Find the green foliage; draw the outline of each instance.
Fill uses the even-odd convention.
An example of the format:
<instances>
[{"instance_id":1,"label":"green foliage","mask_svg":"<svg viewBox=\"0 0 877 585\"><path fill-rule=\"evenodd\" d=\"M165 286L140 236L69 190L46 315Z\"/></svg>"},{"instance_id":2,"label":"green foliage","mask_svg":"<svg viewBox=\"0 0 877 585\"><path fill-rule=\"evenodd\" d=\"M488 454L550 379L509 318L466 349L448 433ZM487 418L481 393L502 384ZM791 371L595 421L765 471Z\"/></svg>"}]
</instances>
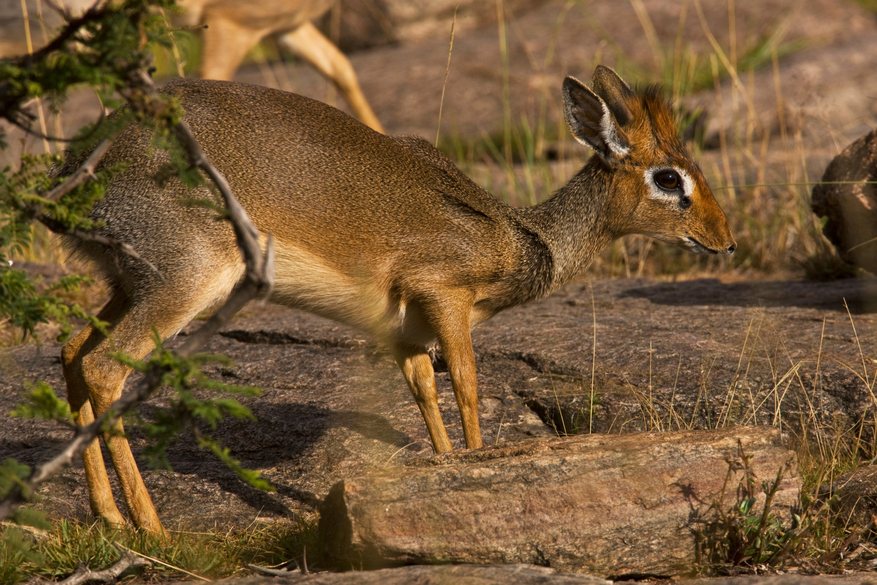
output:
<instances>
[{"instance_id":1,"label":"green foliage","mask_svg":"<svg viewBox=\"0 0 877 585\"><path fill-rule=\"evenodd\" d=\"M156 8L171 8L174 4L172 0L126 0L122 2L103 3L99 8L92 8L66 28L45 48L32 56L0 61L0 76L7 88L0 103L0 111L5 117L13 110L18 110L21 103L33 97L46 97L57 106L71 86L84 83L96 88L104 104L115 109L122 103L115 94L130 87L130 77L136 70L147 68L150 58L146 48L150 42L168 47L170 41L165 19ZM131 109L140 118L152 117L157 113L154 106ZM23 122L22 118L11 118L17 123Z\"/></svg>"},{"instance_id":2,"label":"green foliage","mask_svg":"<svg viewBox=\"0 0 877 585\"><path fill-rule=\"evenodd\" d=\"M5 498L8 493L16 486L21 486L23 481L30 474L30 468L26 465L20 463L13 459L9 458L3 461L0 465L0 499Z\"/></svg>"},{"instance_id":3,"label":"green foliage","mask_svg":"<svg viewBox=\"0 0 877 585\"><path fill-rule=\"evenodd\" d=\"M52 164L57 163L59 159L51 155L34 156L22 155L20 170L14 172L7 166L0 175L0 266L8 265L6 252L21 253L29 243L32 218L23 213L25 207L24 200L32 194L48 188L50 180L45 171Z\"/></svg>"},{"instance_id":4,"label":"green foliage","mask_svg":"<svg viewBox=\"0 0 877 585\"><path fill-rule=\"evenodd\" d=\"M13 526L0 529L0 578L0 585L12 585L26 580L28 576L26 566L38 566L44 563L44 559L34 547L32 541L22 529Z\"/></svg>"},{"instance_id":5,"label":"green foliage","mask_svg":"<svg viewBox=\"0 0 877 585\"><path fill-rule=\"evenodd\" d=\"M43 291L39 291L36 284L30 279L25 271L12 269L8 266L0 265L0 316L8 325L18 328L22 331L24 340L29 336L37 338L36 326L40 323L54 323L60 326L60 332L56 340L62 342L69 338L74 325L73 318L84 319L101 329L103 324L92 316L79 304L66 301L58 292L75 292L80 284L90 280L79 276L73 275L63 278Z\"/></svg>"},{"instance_id":6,"label":"green foliage","mask_svg":"<svg viewBox=\"0 0 877 585\"><path fill-rule=\"evenodd\" d=\"M69 403L58 398L49 384L39 381L25 395L27 402L18 405L11 413L14 416L26 418L39 418L47 420L53 420L70 423L74 422Z\"/></svg>"},{"instance_id":7,"label":"green foliage","mask_svg":"<svg viewBox=\"0 0 877 585\"><path fill-rule=\"evenodd\" d=\"M275 489L268 481L261 477L260 472L244 468L239 461L231 457L229 449L223 447L214 439L210 437L201 435L198 439L199 447L208 449L221 461L247 483L255 488L267 491L275 491Z\"/></svg>"},{"instance_id":8,"label":"green foliage","mask_svg":"<svg viewBox=\"0 0 877 585\"><path fill-rule=\"evenodd\" d=\"M789 565L807 564L820 571L837 570L843 563L844 554L857 546L865 527L856 528L848 535L839 534L831 510L831 500L802 497L801 508L794 511L789 518L778 518L772 506L787 469L779 469L774 479L761 481L759 494L757 480L752 476L749 465L751 457L741 451L738 461L729 460L729 471L720 496L709 508L713 515L700 534L698 550L701 562L709 573L726 575L753 572L775 571ZM729 488L736 490L737 500L729 509L725 509L722 503ZM743 470L743 476L736 488L728 483L734 472Z\"/></svg>"}]
</instances>

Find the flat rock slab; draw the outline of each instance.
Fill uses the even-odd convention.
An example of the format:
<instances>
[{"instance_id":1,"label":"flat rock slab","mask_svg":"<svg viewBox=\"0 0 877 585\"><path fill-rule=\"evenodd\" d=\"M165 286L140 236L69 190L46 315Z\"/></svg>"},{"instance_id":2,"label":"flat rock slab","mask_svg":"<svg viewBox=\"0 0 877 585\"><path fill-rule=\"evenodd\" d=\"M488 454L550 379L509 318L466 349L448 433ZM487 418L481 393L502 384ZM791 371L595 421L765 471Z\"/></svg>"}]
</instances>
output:
<instances>
[{"instance_id":1,"label":"flat rock slab","mask_svg":"<svg viewBox=\"0 0 877 585\"><path fill-rule=\"evenodd\" d=\"M221 582L225 585L398 585L582 585L608 585L613 582L589 576L561 573L549 568L529 565L460 565L426 566L420 565L370 571L353 571L342 573L320 573L307 575L293 574L276 577L256 577L229 579ZM794 574L759 576L750 575L722 578L701 578L682 581L686 585L874 585L877 581L874 573L854 573L839 575L802 575Z\"/></svg>"},{"instance_id":2,"label":"flat rock slab","mask_svg":"<svg viewBox=\"0 0 877 585\"><path fill-rule=\"evenodd\" d=\"M859 438L857 426L864 419L863 441L873 437L872 403L866 380L873 384L877 354L877 280L864 278L824 283L790 281L725 283L710 279L672 283L637 280L613 280L575 283L539 303L508 310L473 331L478 370L480 410L486 445L502 445L536 437L554 437L563 432L618 434L636 431L700 429L762 424L777 425L795 441L804 420L810 433L824 433L826 442ZM213 433L245 466L260 470L278 489L273 493L260 492L242 483L232 472L185 439L167 452L174 471L150 471L141 457L147 439L134 431L132 445L160 515L168 527L246 526L257 519L267 522L313 512L335 483L432 454L428 436L420 414L391 355L358 332L303 312L253 305L210 342L206 352L227 354L234 363L209 367L215 379L264 388L261 397L245 400L259 422L225 421ZM0 353L0 455L34 465L57 451L70 437L68 429L46 422L8 417L28 381L44 379L64 395L58 343L7 349ZM72 468L40 489L44 507L58 516L86 519L89 514L81 466ZM463 447L459 417L447 373L439 359L437 379L440 405L454 446ZM169 406L165 395L140 408L145 418Z\"/></svg>"},{"instance_id":3,"label":"flat rock slab","mask_svg":"<svg viewBox=\"0 0 877 585\"><path fill-rule=\"evenodd\" d=\"M783 474L771 507L777 518L790 517L790 510L800 503L796 456L784 446L776 428L759 427L717 431L693 431L666 433L639 433L619 436L593 435L527 441L502 447L452 453L412 462L408 467L345 480L333 487L320 509L320 534L329 555L356 566L417 563L530 563L610 578L634 575L670 576L692 574L697 570L697 540L710 538L707 524L717 518L714 505L724 512L743 501L739 488L747 482L740 449L749 459L748 472L757 485Z\"/></svg>"},{"instance_id":4,"label":"flat rock slab","mask_svg":"<svg viewBox=\"0 0 877 585\"><path fill-rule=\"evenodd\" d=\"M244 579L234 579L222 581L227 585L409 585L550 585L611 585L610 581L584 575L563 574L547 567L527 565L505 565L501 566L479 565L460 565L426 566L421 565L371 571L352 571L344 573L322 573L306 575L294 575L275 577L256 577Z\"/></svg>"}]
</instances>

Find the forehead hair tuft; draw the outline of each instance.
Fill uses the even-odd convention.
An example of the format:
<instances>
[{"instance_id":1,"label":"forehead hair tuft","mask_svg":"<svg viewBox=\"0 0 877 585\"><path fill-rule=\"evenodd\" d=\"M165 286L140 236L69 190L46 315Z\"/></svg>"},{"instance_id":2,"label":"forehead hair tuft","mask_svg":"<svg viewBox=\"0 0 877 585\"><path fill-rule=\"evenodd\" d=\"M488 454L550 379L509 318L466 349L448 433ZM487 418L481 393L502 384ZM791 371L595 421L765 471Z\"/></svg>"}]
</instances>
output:
<instances>
[{"instance_id":1,"label":"forehead hair tuft","mask_svg":"<svg viewBox=\"0 0 877 585\"><path fill-rule=\"evenodd\" d=\"M666 92L663 86L655 83L641 88L637 87L633 96L627 101L636 124L642 132L650 134L656 146L672 157L688 157L679 138L678 128L672 105L666 97Z\"/></svg>"}]
</instances>

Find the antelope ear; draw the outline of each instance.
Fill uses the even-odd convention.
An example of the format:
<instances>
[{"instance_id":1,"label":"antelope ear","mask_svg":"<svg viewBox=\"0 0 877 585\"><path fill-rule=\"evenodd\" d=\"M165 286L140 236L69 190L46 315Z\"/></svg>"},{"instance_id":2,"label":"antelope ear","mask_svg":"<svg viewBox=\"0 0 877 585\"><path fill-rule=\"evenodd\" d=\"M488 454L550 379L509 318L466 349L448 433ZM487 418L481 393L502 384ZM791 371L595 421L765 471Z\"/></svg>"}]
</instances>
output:
<instances>
[{"instance_id":1,"label":"antelope ear","mask_svg":"<svg viewBox=\"0 0 877 585\"><path fill-rule=\"evenodd\" d=\"M614 115L618 123L623 127L627 125L633 117L626 101L634 94L629 86L619 77L615 71L607 67L600 65L596 69L592 79L593 91L601 97Z\"/></svg>"},{"instance_id":2,"label":"antelope ear","mask_svg":"<svg viewBox=\"0 0 877 585\"><path fill-rule=\"evenodd\" d=\"M579 142L593 149L607 164L614 165L617 160L627 155L630 149L630 145L615 116L604 100L575 78L567 77L563 84L563 99L565 116L573 136Z\"/></svg>"}]
</instances>

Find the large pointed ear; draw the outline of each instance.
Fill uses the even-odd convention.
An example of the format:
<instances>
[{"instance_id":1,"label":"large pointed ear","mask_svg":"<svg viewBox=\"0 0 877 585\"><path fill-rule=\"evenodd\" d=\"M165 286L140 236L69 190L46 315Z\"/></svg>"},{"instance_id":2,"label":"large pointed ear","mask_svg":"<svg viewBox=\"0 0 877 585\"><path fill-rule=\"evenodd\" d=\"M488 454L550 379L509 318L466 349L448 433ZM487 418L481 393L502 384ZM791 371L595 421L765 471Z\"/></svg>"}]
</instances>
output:
<instances>
[{"instance_id":1,"label":"large pointed ear","mask_svg":"<svg viewBox=\"0 0 877 585\"><path fill-rule=\"evenodd\" d=\"M563 84L563 99L565 116L573 136L579 142L594 149L597 154L606 162L611 165L630 151L630 145L615 116L604 101L580 81L572 77L567 77Z\"/></svg>"},{"instance_id":2,"label":"large pointed ear","mask_svg":"<svg viewBox=\"0 0 877 585\"><path fill-rule=\"evenodd\" d=\"M619 77L615 71L607 67L600 65L596 69L592 79L593 90L607 105L621 127L626 126L632 118L632 114L626 102L634 94L629 86Z\"/></svg>"}]
</instances>

